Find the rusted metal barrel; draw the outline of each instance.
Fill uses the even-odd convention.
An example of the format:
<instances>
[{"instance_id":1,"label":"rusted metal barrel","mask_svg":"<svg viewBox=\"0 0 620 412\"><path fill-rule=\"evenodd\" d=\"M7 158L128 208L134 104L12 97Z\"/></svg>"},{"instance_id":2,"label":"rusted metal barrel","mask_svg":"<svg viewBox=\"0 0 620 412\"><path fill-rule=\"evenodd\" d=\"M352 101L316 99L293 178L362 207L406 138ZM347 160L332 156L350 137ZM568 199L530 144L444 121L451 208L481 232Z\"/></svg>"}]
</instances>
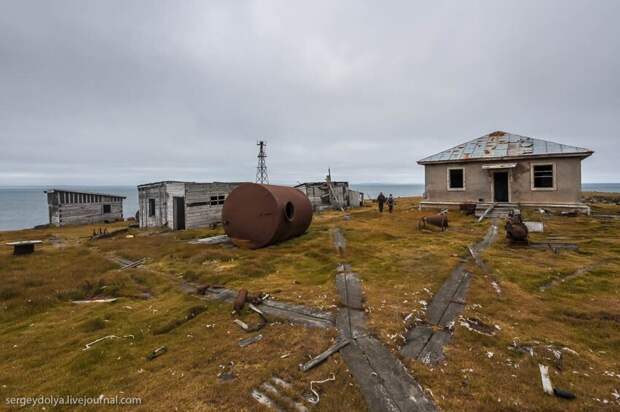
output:
<instances>
[{"instance_id":1,"label":"rusted metal barrel","mask_svg":"<svg viewBox=\"0 0 620 412\"><path fill-rule=\"evenodd\" d=\"M313 214L311 203L304 193L291 187L249 183L244 183L235 188L229 195L224 204L222 215L223 225L226 233L237 246L253 249L260 248L284 241L288 239L302 235L307 230L311 223Z\"/></svg>"},{"instance_id":2,"label":"rusted metal barrel","mask_svg":"<svg viewBox=\"0 0 620 412\"><path fill-rule=\"evenodd\" d=\"M509 216L506 222L505 229L507 238L514 242L528 242L528 234L529 232L527 226L523 222L520 214Z\"/></svg>"}]
</instances>

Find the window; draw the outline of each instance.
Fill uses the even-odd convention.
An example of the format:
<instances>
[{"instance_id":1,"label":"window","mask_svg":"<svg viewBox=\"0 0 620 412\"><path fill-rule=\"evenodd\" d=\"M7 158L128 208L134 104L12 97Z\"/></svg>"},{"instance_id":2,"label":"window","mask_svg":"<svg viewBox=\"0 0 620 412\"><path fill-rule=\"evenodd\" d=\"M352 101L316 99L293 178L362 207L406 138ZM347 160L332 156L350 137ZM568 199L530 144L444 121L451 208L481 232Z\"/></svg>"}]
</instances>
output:
<instances>
[{"instance_id":1,"label":"window","mask_svg":"<svg viewBox=\"0 0 620 412\"><path fill-rule=\"evenodd\" d=\"M465 190L464 173L464 168L448 168L448 190Z\"/></svg>"},{"instance_id":2,"label":"window","mask_svg":"<svg viewBox=\"0 0 620 412\"><path fill-rule=\"evenodd\" d=\"M532 189L555 189L554 174L554 164L539 164L537 165L533 165L532 170Z\"/></svg>"},{"instance_id":3,"label":"window","mask_svg":"<svg viewBox=\"0 0 620 412\"><path fill-rule=\"evenodd\" d=\"M111 213L111 205L109 204L104 204L103 207L103 213L106 214Z\"/></svg>"},{"instance_id":4,"label":"window","mask_svg":"<svg viewBox=\"0 0 620 412\"><path fill-rule=\"evenodd\" d=\"M226 195L213 195L215 196L210 196L210 205L213 206L223 205L225 201Z\"/></svg>"},{"instance_id":5,"label":"window","mask_svg":"<svg viewBox=\"0 0 620 412\"><path fill-rule=\"evenodd\" d=\"M148 199L148 216L150 217L155 216L155 199Z\"/></svg>"}]
</instances>

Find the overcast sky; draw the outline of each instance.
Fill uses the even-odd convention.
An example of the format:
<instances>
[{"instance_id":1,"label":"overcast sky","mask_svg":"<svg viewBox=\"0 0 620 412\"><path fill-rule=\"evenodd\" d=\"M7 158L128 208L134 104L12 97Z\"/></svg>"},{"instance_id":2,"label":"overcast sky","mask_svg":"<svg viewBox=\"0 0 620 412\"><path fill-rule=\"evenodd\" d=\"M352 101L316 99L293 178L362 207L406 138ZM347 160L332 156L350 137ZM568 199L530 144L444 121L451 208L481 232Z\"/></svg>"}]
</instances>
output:
<instances>
[{"instance_id":1,"label":"overcast sky","mask_svg":"<svg viewBox=\"0 0 620 412\"><path fill-rule=\"evenodd\" d=\"M272 183L322 179L329 165L335 178L355 182L423 182L423 169L416 160L497 129L593 149L596 153L582 164L584 182L617 182L620 127L620 1L390 1L165 1L49 1L5 0L0 3L0 185L55 184L133 184L172 179L204 181L255 179L257 139L268 140L268 166Z\"/></svg>"}]
</instances>

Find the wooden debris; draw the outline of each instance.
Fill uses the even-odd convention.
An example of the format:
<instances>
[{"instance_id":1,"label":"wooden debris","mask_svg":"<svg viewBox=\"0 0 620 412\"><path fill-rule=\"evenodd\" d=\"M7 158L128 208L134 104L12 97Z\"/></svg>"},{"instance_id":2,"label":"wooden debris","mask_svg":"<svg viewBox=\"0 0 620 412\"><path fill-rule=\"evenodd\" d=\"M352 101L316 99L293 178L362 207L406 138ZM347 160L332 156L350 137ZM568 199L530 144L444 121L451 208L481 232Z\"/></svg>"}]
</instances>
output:
<instances>
[{"instance_id":1,"label":"wooden debris","mask_svg":"<svg viewBox=\"0 0 620 412\"><path fill-rule=\"evenodd\" d=\"M311 369L318 365L324 361L333 354L337 352L344 347L351 343L351 340L347 339L335 344L319 355L302 365L300 365L300 369L302 372L306 372Z\"/></svg>"},{"instance_id":2,"label":"wooden debris","mask_svg":"<svg viewBox=\"0 0 620 412\"><path fill-rule=\"evenodd\" d=\"M464 311L465 299L472 275L465 270L466 263L460 263L452 272L449 278L442 285L433 298L426 311L427 324L419 324L408 332L405 344L401 349L400 353L404 356L418 360L428 365L436 364L444 359L443 348L450 340L453 326L459 316ZM479 258L479 253L491 244L497 236L497 225L493 224L486 234L484 238L469 249L471 255L478 265L485 269L484 262ZM481 321L473 320L466 320L460 324L471 330L480 333L486 334L495 333L495 329L491 327L482 327Z\"/></svg>"},{"instance_id":3,"label":"wooden debris","mask_svg":"<svg viewBox=\"0 0 620 412\"><path fill-rule=\"evenodd\" d=\"M244 322L238 319L234 319L233 322L240 326L243 330L248 331L249 329L248 325Z\"/></svg>"},{"instance_id":4,"label":"wooden debris","mask_svg":"<svg viewBox=\"0 0 620 412\"><path fill-rule=\"evenodd\" d=\"M81 350L85 351L91 349L91 347L95 344L104 340L111 339L116 339L129 338L133 339L135 337L132 335L126 335L122 337L121 337L114 335L108 335L97 339L96 340L86 344L84 348Z\"/></svg>"},{"instance_id":5,"label":"wooden debris","mask_svg":"<svg viewBox=\"0 0 620 412\"><path fill-rule=\"evenodd\" d=\"M483 213L480 217L479 216L478 222L480 222L495 208L496 204L497 203L492 203Z\"/></svg>"},{"instance_id":6,"label":"wooden debris","mask_svg":"<svg viewBox=\"0 0 620 412\"><path fill-rule=\"evenodd\" d=\"M162 346L155 349L150 353L146 356L147 360L152 360L162 355L167 352L167 348L166 346Z\"/></svg>"},{"instance_id":7,"label":"wooden debris","mask_svg":"<svg viewBox=\"0 0 620 412\"><path fill-rule=\"evenodd\" d=\"M125 270L136 267L141 266L146 262L146 258L143 258L133 262L130 261L119 269L121 270Z\"/></svg>"},{"instance_id":8,"label":"wooden debris","mask_svg":"<svg viewBox=\"0 0 620 412\"><path fill-rule=\"evenodd\" d=\"M262 334L259 334L252 337L247 338L239 340L239 346L241 347L245 347L249 345L257 342L261 340L262 340L263 336Z\"/></svg>"},{"instance_id":9,"label":"wooden debris","mask_svg":"<svg viewBox=\"0 0 620 412\"><path fill-rule=\"evenodd\" d=\"M333 243L338 252L339 256L344 256L346 249L346 241L343 233L341 229L339 228L331 228L330 231Z\"/></svg>"},{"instance_id":10,"label":"wooden debris","mask_svg":"<svg viewBox=\"0 0 620 412\"><path fill-rule=\"evenodd\" d=\"M285 404L291 410L298 412L306 412L309 410L304 405L292 399L286 395L280 392L275 386L268 382L263 382L260 387L263 390L270 393L273 397L277 399L278 403Z\"/></svg>"},{"instance_id":11,"label":"wooden debris","mask_svg":"<svg viewBox=\"0 0 620 412\"><path fill-rule=\"evenodd\" d=\"M255 389L253 389L251 393L252 397L258 402L268 408L278 410L280 409L276 408L275 403L267 396L263 393Z\"/></svg>"},{"instance_id":12,"label":"wooden debris","mask_svg":"<svg viewBox=\"0 0 620 412\"><path fill-rule=\"evenodd\" d=\"M260 304L260 310L267 316L285 319L305 326L312 327L328 328L334 326L334 318L333 314L305 306L271 300L273 299L263 300ZM233 290L221 287L208 287L204 289L204 296L208 299L216 299L231 302L235 300L237 293ZM185 284L185 292L192 293L197 290L189 284Z\"/></svg>"},{"instance_id":13,"label":"wooden debris","mask_svg":"<svg viewBox=\"0 0 620 412\"><path fill-rule=\"evenodd\" d=\"M190 241L189 244L201 244L214 245L228 243L232 243L231 239L226 235L216 235L218 236L213 236L205 238L201 238Z\"/></svg>"},{"instance_id":14,"label":"wooden debris","mask_svg":"<svg viewBox=\"0 0 620 412\"><path fill-rule=\"evenodd\" d=\"M341 299L341 304L352 309L361 310L362 308L362 288L360 279L355 273L345 272L346 273L341 273L336 276L336 286Z\"/></svg>"},{"instance_id":15,"label":"wooden debris","mask_svg":"<svg viewBox=\"0 0 620 412\"><path fill-rule=\"evenodd\" d=\"M570 250L574 251L578 250L578 245L573 243L549 242L529 242L529 247L539 249L547 249L551 251L556 254L561 250Z\"/></svg>"},{"instance_id":16,"label":"wooden debris","mask_svg":"<svg viewBox=\"0 0 620 412\"><path fill-rule=\"evenodd\" d=\"M539 363L539 367L543 389L543 391L548 395L554 395L554 392L553 387L550 380L548 370L548 366L543 365Z\"/></svg>"},{"instance_id":17,"label":"wooden debris","mask_svg":"<svg viewBox=\"0 0 620 412\"><path fill-rule=\"evenodd\" d=\"M109 303L114 302L118 300L118 298L108 298L104 299L100 299L80 300L76 300L72 301L72 303L77 304L99 303Z\"/></svg>"}]
</instances>

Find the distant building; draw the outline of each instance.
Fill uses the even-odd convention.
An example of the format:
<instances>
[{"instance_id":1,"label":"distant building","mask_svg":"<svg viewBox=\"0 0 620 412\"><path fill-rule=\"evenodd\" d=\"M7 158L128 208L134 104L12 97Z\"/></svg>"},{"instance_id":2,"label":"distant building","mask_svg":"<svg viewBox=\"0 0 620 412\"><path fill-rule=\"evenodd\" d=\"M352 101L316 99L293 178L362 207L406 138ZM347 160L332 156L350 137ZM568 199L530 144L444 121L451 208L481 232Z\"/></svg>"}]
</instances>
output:
<instances>
[{"instance_id":1,"label":"distant building","mask_svg":"<svg viewBox=\"0 0 620 412\"><path fill-rule=\"evenodd\" d=\"M46 191L47 196L49 216L49 223L53 225L60 226L75 224L89 224L101 222L110 222L123 219L123 201L125 197L111 194L93 193L54 189Z\"/></svg>"},{"instance_id":2,"label":"distant building","mask_svg":"<svg viewBox=\"0 0 620 412\"><path fill-rule=\"evenodd\" d=\"M221 213L224 202L228 195L240 183L224 183L218 182L204 183L171 181L155 182L138 186L139 208L139 224L141 228L156 227L161 227L165 226L173 230L181 230L211 226L221 222Z\"/></svg>"},{"instance_id":3,"label":"distant building","mask_svg":"<svg viewBox=\"0 0 620 412\"><path fill-rule=\"evenodd\" d=\"M420 160L417 162L425 167L425 195L420 207L457 207L462 204L477 204L478 211L494 203L504 206L542 207L548 209L576 209L589 214L588 206L580 202L581 192L581 161L593 154L592 150L560 144L538 139L497 131Z\"/></svg>"},{"instance_id":4,"label":"distant building","mask_svg":"<svg viewBox=\"0 0 620 412\"><path fill-rule=\"evenodd\" d=\"M319 210L333 208L343 208L358 207L362 206L364 198L364 194L358 191L349 189L349 182L331 182L332 192L327 181L321 182L308 182L297 185L296 188L306 194L315 210Z\"/></svg>"}]
</instances>

